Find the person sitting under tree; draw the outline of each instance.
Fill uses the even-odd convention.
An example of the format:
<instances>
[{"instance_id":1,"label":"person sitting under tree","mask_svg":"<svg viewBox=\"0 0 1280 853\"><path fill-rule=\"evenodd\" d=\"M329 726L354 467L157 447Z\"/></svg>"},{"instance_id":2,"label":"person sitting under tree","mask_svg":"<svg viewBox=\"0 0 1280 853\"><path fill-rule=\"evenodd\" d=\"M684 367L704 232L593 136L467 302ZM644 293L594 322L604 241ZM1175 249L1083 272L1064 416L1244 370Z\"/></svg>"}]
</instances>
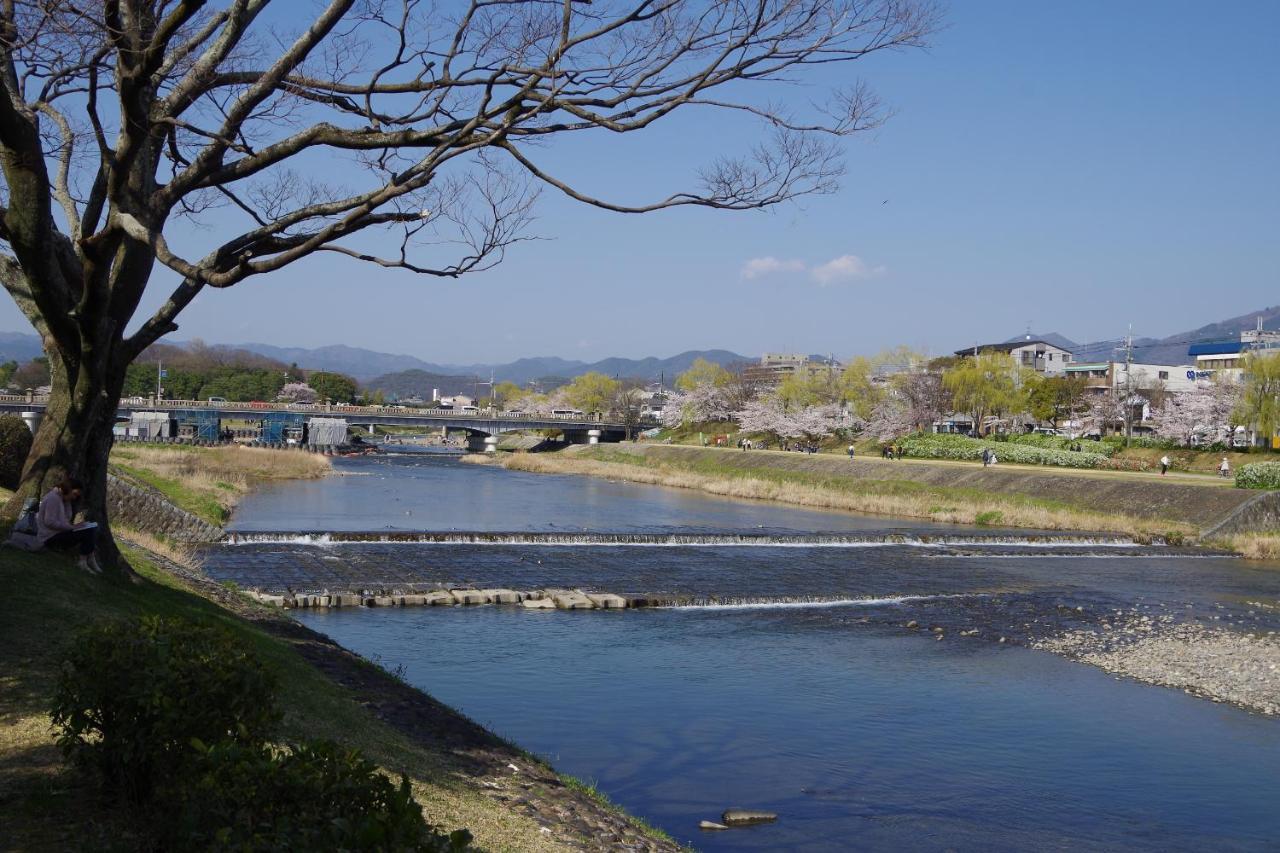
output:
<instances>
[{"instance_id":1,"label":"person sitting under tree","mask_svg":"<svg viewBox=\"0 0 1280 853\"><path fill-rule=\"evenodd\" d=\"M95 558L97 531L97 524L93 522L78 524L74 522L76 504L82 496L83 484L77 479L67 476L60 484L49 491L41 501L37 517L37 538L42 546L60 546L75 545L79 552L77 564L79 568L94 574L101 574L101 569Z\"/></svg>"}]
</instances>

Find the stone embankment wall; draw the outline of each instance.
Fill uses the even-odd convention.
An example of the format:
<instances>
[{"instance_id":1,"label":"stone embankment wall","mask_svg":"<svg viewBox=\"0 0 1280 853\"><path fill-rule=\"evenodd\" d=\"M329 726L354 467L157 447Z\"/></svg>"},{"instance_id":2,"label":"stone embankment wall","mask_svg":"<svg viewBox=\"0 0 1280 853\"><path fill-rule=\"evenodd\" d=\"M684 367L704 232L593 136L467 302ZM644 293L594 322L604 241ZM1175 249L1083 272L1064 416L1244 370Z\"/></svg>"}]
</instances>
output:
<instances>
[{"instance_id":1,"label":"stone embankment wall","mask_svg":"<svg viewBox=\"0 0 1280 853\"><path fill-rule=\"evenodd\" d=\"M1222 520L1204 531L1204 537L1211 538L1247 533L1268 532L1280 532L1280 491L1246 492L1252 496Z\"/></svg>"},{"instance_id":2,"label":"stone embankment wall","mask_svg":"<svg viewBox=\"0 0 1280 853\"><path fill-rule=\"evenodd\" d=\"M130 483L113 475L108 475L108 512L112 522L148 533L186 542L199 543L211 543L223 539L224 531L200 518L173 505L161 494Z\"/></svg>"},{"instance_id":3,"label":"stone embankment wall","mask_svg":"<svg viewBox=\"0 0 1280 853\"><path fill-rule=\"evenodd\" d=\"M1138 518L1184 522L1209 531L1256 497L1258 493L1215 484L1200 484L1179 479L1162 479L1158 475L1120 476L1087 471L993 466L913 460L891 461L867 457L846 458L829 455L754 451L744 452L671 445L617 444L605 447L575 446L562 451L574 455L627 453L688 466L707 465L733 476L748 476L754 472L805 472L824 477L857 481L909 481L931 486L1052 500L1097 512L1112 512Z\"/></svg>"}]
</instances>

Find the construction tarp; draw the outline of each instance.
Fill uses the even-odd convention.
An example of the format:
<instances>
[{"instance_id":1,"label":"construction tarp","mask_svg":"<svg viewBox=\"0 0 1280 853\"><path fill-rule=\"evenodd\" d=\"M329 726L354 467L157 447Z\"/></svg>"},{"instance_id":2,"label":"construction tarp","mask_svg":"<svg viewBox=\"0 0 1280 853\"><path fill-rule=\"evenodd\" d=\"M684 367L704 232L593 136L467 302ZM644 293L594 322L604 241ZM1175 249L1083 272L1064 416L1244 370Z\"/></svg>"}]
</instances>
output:
<instances>
[{"instance_id":1,"label":"construction tarp","mask_svg":"<svg viewBox=\"0 0 1280 853\"><path fill-rule=\"evenodd\" d=\"M130 428L136 430L135 435L145 439L166 438L171 436L171 425L172 419L169 413L163 412L133 412L130 419Z\"/></svg>"},{"instance_id":2,"label":"construction tarp","mask_svg":"<svg viewBox=\"0 0 1280 853\"><path fill-rule=\"evenodd\" d=\"M346 443L348 424L345 419L331 418L310 418L308 424L308 443L317 446L334 446Z\"/></svg>"}]
</instances>

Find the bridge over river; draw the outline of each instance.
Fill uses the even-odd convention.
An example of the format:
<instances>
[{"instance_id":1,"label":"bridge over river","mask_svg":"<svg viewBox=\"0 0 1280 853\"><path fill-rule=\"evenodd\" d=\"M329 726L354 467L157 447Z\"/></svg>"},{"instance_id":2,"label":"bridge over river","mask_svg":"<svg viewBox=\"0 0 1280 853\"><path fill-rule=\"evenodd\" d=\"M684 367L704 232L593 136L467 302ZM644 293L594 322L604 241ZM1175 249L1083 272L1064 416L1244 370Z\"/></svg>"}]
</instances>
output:
<instances>
[{"instance_id":1,"label":"bridge over river","mask_svg":"<svg viewBox=\"0 0 1280 853\"><path fill-rule=\"evenodd\" d=\"M218 440L223 436L223 420L257 423L261 440L272 443L283 442L292 431L299 431L313 419L341 419L354 426L366 426L371 433L375 425L420 428L425 431L434 430L465 431L475 439L495 437L502 433L524 430L560 430L570 443L614 442L623 440L628 432L625 424L594 416L577 414L561 415L534 414L493 410L457 411L438 409L413 409L395 406L361 406L334 404L296 404L253 402L219 402L188 400L173 400L136 397L121 399L117 419L128 422L137 413L163 413L168 415L182 436L203 440ZM19 413L31 424L37 422L47 407L48 398L34 395L0 395L0 413Z\"/></svg>"}]
</instances>

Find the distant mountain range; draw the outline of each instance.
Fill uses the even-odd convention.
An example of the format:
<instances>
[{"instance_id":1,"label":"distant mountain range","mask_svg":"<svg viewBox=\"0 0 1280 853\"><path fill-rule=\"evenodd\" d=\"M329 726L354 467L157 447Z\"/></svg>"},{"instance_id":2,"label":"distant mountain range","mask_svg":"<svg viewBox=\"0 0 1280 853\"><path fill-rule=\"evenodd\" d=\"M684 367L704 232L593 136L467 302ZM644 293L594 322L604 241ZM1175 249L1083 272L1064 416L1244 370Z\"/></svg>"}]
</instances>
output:
<instances>
[{"instance_id":1,"label":"distant mountain range","mask_svg":"<svg viewBox=\"0 0 1280 853\"><path fill-rule=\"evenodd\" d=\"M666 359L652 357L641 359L612 358L590 362L551 357L524 358L505 364L434 364L409 355L396 355L339 345L310 349L278 347L266 344L248 343L234 346L306 368L343 372L373 386L373 380L405 371L421 371L444 379L494 376L499 381L508 380L522 385L534 380L551 377L568 378L594 371L613 376L657 379L662 373L669 377L684 371L699 357L724 365L755 359L724 350L689 351Z\"/></svg>"},{"instance_id":2,"label":"distant mountain range","mask_svg":"<svg viewBox=\"0 0 1280 853\"><path fill-rule=\"evenodd\" d=\"M417 394L428 395L436 387L444 394L473 391L477 378L511 381L523 385L535 380L554 379L567 380L587 372L596 371L611 376L656 380L663 375L669 380L685 370L699 357L725 366L755 359L726 350L691 350L665 359L653 357L640 359L610 358L592 362L551 357L525 358L502 364L434 364L409 355L390 354L340 344L311 349L251 343L223 347L245 350L306 369L338 371L352 376L367 386L399 395ZM1139 362L1175 365L1187 363L1187 347L1193 342L1234 338L1243 330L1254 328L1261 317L1265 329L1280 329L1280 306L1274 306L1162 338L1140 338L1134 340L1134 360ZM1121 353L1124 341L1117 339L1079 344L1056 332L1031 336L1071 350L1075 362L1108 361ZM11 360L24 362L43 353L38 336L31 334L0 331L0 362Z\"/></svg>"}]
</instances>

